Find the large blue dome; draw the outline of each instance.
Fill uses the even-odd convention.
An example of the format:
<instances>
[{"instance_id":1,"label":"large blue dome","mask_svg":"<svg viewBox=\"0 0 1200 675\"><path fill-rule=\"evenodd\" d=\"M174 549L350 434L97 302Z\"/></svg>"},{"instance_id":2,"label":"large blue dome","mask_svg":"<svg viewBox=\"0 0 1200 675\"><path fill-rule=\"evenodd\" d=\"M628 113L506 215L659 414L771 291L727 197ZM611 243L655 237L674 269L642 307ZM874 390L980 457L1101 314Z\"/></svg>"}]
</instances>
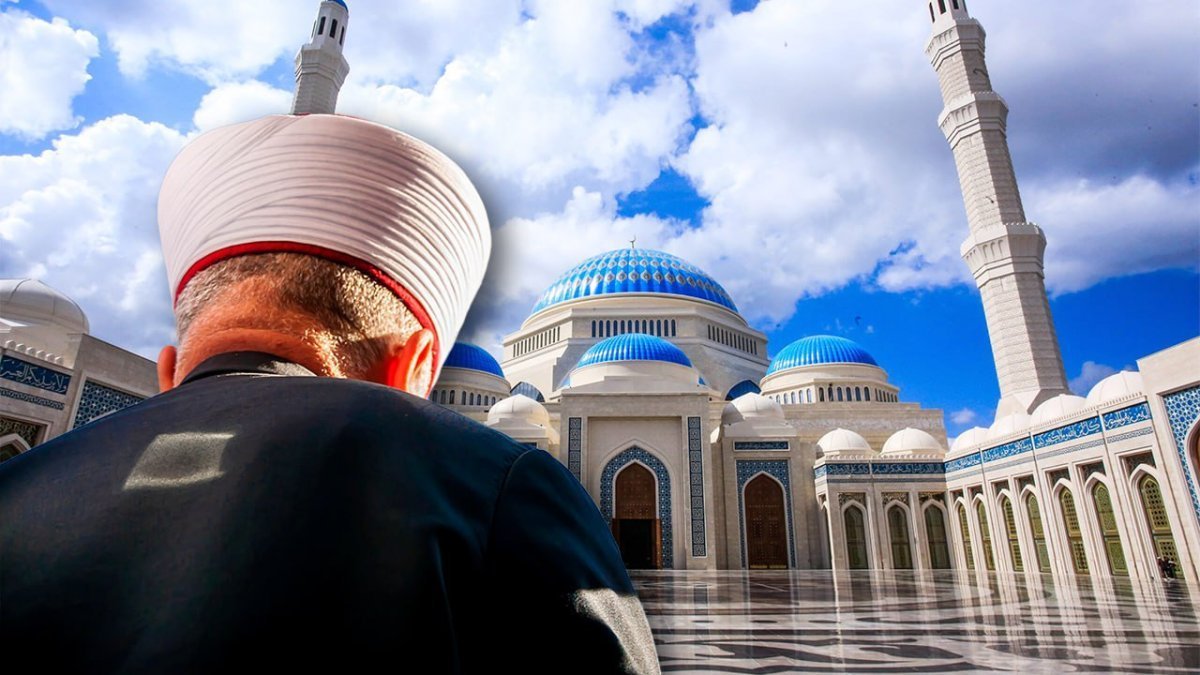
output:
<instances>
[{"instance_id":1,"label":"large blue dome","mask_svg":"<svg viewBox=\"0 0 1200 675\"><path fill-rule=\"evenodd\" d=\"M505 376L499 364L491 354L481 347L468 343L456 342L450 352L444 365L445 368L457 368L481 371L494 375L503 379Z\"/></svg>"},{"instance_id":2,"label":"large blue dome","mask_svg":"<svg viewBox=\"0 0 1200 675\"><path fill-rule=\"evenodd\" d=\"M626 361L661 361L691 367L692 363L684 352L673 344L661 338L645 334L632 333L614 336L603 340L586 350L575 368L579 368L604 363Z\"/></svg>"},{"instance_id":3,"label":"large blue dome","mask_svg":"<svg viewBox=\"0 0 1200 675\"><path fill-rule=\"evenodd\" d=\"M818 335L803 338L792 343L779 352L772 361L767 373L768 374L805 366L842 363L878 366L877 362L867 351L854 341L836 336Z\"/></svg>"},{"instance_id":4,"label":"large blue dome","mask_svg":"<svg viewBox=\"0 0 1200 675\"><path fill-rule=\"evenodd\" d=\"M583 298L625 293L653 293L677 295L713 302L737 313L737 308L723 287L700 269L670 254L648 249L627 248L607 252L588 259L566 272L545 291L533 309L533 313L560 303Z\"/></svg>"}]
</instances>

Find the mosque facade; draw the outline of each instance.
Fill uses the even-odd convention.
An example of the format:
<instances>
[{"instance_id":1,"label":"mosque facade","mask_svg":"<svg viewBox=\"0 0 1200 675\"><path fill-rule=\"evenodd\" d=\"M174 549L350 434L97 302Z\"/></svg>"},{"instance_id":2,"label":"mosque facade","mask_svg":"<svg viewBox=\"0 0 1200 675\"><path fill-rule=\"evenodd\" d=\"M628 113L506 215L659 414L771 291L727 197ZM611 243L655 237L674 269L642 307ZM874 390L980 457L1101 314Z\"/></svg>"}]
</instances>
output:
<instances>
[{"instance_id":1,"label":"mosque facade","mask_svg":"<svg viewBox=\"0 0 1200 675\"><path fill-rule=\"evenodd\" d=\"M985 33L960 0L935 0L927 5L933 28L926 50L941 85L945 109L939 118L959 171L970 228L961 251L981 291L1000 388L996 420L989 427L970 429L948 444L943 413L906 400L882 364L852 340L830 335L808 336L773 351L765 335L747 322L720 282L686 261L661 251L628 247L593 255L563 273L542 295L525 321L492 352L476 345L456 344L430 399L556 457L593 497L631 569L952 569L980 575L995 571L1035 575L1153 578L1161 576L1160 560L1170 560L1183 578L1200 579L1200 337L1137 360L1137 371L1117 372L1080 397L1069 392L1042 276L1045 233L1025 217L1006 141L1007 104L991 88L984 59ZM0 460L156 392L153 363L89 336L87 319L72 300L35 280L0 281ZM341 52L349 15L344 1L322 1L310 42L297 54L295 112L331 112L348 68Z\"/></svg>"}]
</instances>

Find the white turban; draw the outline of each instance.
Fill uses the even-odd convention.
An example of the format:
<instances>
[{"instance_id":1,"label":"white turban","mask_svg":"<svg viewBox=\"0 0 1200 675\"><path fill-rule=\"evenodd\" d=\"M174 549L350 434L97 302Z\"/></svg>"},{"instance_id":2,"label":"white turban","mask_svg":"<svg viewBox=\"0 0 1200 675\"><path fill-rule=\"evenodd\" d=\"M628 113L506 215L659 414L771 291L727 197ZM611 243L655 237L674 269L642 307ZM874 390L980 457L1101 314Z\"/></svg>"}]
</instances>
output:
<instances>
[{"instance_id":1,"label":"white turban","mask_svg":"<svg viewBox=\"0 0 1200 675\"><path fill-rule=\"evenodd\" d=\"M296 252L318 256L357 268L395 292L424 327L435 332L434 380L451 349L487 266L492 241L484 205L467 176L452 160L426 143L385 126L350 117L333 115L276 116L208 131L185 147L169 168L159 196L158 219L168 277L175 299L194 274L215 262L247 253Z\"/></svg>"}]
</instances>

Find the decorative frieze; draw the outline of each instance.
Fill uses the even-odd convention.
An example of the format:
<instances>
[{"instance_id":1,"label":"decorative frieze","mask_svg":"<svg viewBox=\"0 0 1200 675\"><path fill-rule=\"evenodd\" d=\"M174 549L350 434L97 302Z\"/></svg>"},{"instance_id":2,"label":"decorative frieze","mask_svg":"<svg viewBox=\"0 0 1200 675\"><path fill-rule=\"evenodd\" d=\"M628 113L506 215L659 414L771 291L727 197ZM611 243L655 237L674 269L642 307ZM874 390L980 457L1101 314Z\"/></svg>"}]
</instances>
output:
<instances>
[{"instance_id":1,"label":"decorative frieze","mask_svg":"<svg viewBox=\"0 0 1200 675\"><path fill-rule=\"evenodd\" d=\"M1118 428L1151 420L1150 409L1148 403L1143 402L1138 404L1107 413L1102 414L1104 427L1109 430Z\"/></svg>"},{"instance_id":2,"label":"decorative frieze","mask_svg":"<svg viewBox=\"0 0 1200 675\"><path fill-rule=\"evenodd\" d=\"M884 492L881 496L881 504L885 506L890 502L897 501L907 506L909 505L909 494L906 492Z\"/></svg>"},{"instance_id":3,"label":"decorative frieze","mask_svg":"<svg viewBox=\"0 0 1200 675\"><path fill-rule=\"evenodd\" d=\"M1080 421L1037 434L1033 436L1034 445L1038 448L1047 447L1101 433L1103 429L1101 425L1099 417L1091 417Z\"/></svg>"},{"instance_id":4,"label":"decorative frieze","mask_svg":"<svg viewBox=\"0 0 1200 675\"><path fill-rule=\"evenodd\" d=\"M581 475L582 433L582 418L578 417L570 417L568 420L568 468L571 474L578 480L582 480Z\"/></svg>"},{"instance_id":5,"label":"decorative frieze","mask_svg":"<svg viewBox=\"0 0 1200 675\"><path fill-rule=\"evenodd\" d=\"M693 557L703 557L707 555L706 547L705 507L703 477L702 446L702 429L700 417L687 417L691 511L692 553Z\"/></svg>"},{"instance_id":6,"label":"decorative frieze","mask_svg":"<svg viewBox=\"0 0 1200 675\"><path fill-rule=\"evenodd\" d=\"M17 391L2 387L0 387L0 397L3 397L52 409L62 411L65 407L63 402L49 399Z\"/></svg>"},{"instance_id":7,"label":"decorative frieze","mask_svg":"<svg viewBox=\"0 0 1200 675\"><path fill-rule=\"evenodd\" d=\"M6 355L0 358L0 378L41 389L60 395L66 395L71 381L71 375L34 364L11 356Z\"/></svg>"},{"instance_id":8,"label":"decorative frieze","mask_svg":"<svg viewBox=\"0 0 1200 675\"><path fill-rule=\"evenodd\" d=\"M734 441L734 451L786 451L790 449L790 445L788 441Z\"/></svg>"}]
</instances>

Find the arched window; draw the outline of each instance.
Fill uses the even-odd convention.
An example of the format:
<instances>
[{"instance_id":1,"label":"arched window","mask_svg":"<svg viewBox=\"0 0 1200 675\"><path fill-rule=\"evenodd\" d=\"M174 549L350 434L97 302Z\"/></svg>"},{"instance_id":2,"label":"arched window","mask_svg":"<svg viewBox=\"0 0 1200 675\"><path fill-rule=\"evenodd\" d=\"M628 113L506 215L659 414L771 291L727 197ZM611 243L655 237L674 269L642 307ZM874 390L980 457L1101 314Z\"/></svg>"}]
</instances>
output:
<instances>
[{"instance_id":1,"label":"arched window","mask_svg":"<svg viewBox=\"0 0 1200 675\"><path fill-rule=\"evenodd\" d=\"M1128 576L1129 572L1121 543L1115 515L1109 490L1103 483L1097 482L1092 490L1093 501L1111 574L1118 576Z\"/></svg>"},{"instance_id":2,"label":"arched window","mask_svg":"<svg viewBox=\"0 0 1200 675\"><path fill-rule=\"evenodd\" d=\"M331 24L330 37L336 39L338 35L338 23L337 19L332 19Z\"/></svg>"},{"instance_id":3,"label":"arched window","mask_svg":"<svg viewBox=\"0 0 1200 675\"><path fill-rule=\"evenodd\" d=\"M324 30L326 23L326 16L320 16L317 32L318 37L319 36L324 34Z\"/></svg>"},{"instance_id":4,"label":"arched window","mask_svg":"<svg viewBox=\"0 0 1200 675\"><path fill-rule=\"evenodd\" d=\"M591 337L595 338L596 336L597 338L597 326L596 321L593 320L591 323Z\"/></svg>"},{"instance_id":5,"label":"arched window","mask_svg":"<svg viewBox=\"0 0 1200 675\"><path fill-rule=\"evenodd\" d=\"M865 388L864 392L865 400L868 402L872 401L871 400L871 390L868 386L868 388Z\"/></svg>"},{"instance_id":6,"label":"arched window","mask_svg":"<svg viewBox=\"0 0 1200 675\"><path fill-rule=\"evenodd\" d=\"M837 400L840 402L844 401L843 400L843 391L841 387L837 387Z\"/></svg>"},{"instance_id":7,"label":"arched window","mask_svg":"<svg viewBox=\"0 0 1200 675\"><path fill-rule=\"evenodd\" d=\"M1029 493L1025 499L1026 509L1034 542L1039 571L1043 573L1051 573L1051 568L1044 527L1037 499L1033 493Z\"/></svg>"},{"instance_id":8,"label":"arched window","mask_svg":"<svg viewBox=\"0 0 1200 675\"><path fill-rule=\"evenodd\" d=\"M468 398L467 405L471 406L475 405L475 395L473 392L469 392L471 393L468 393Z\"/></svg>"},{"instance_id":9,"label":"arched window","mask_svg":"<svg viewBox=\"0 0 1200 675\"><path fill-rule=\"evenodd\" d=\"M818 395L819 401L820 402L824 402L825 400L825 390L821 387L818 391L819 397Z\"/></svg>"},{"instance_id":10,"label":"arched window","mask_svg":"<svg viewBox=\"0 0 1200 675\"><path fill-rule=\"evenodd\" d=\"M867 549L867 543L864 513L859 506L852 504L846 508L843 515L847 550L848 568L854 570L868 569L869 565Z\"/></svg>"},{"instance_id":11,"label":"arched window","mask_svg":"<svg viewBox=\"0 0 1200 675\"><path fill-rule=\"evenodd\" d=\"M983 502L979 501L976 505L977 520L981 538L981 546L983 550L985 566L988 571L995 571L995 561L991 543L991 537L987 519L986 510Z\"/></svg>"},{"instance_id":12,"label":"arched window","mask_svg":"<svg viewBox=\"0 0 1200 675\"><path fill-rule=\"evenodd\" d=\"M673 318L670 323L671 323L671 335L672 337L676 336L676 322Z\"/></svg>"},{"instance_id":13,"label":"arched window","mask_svg":"<svg viewBox=\"0 0 1200 675\"><path fill-rule=\"evenodd\" d=\"M453 405L455 404L455 390L450 390L448 404Z\"/></svg>"},{"instance_id":14,"label":"arched window","mask_svg":"<svg viewBox=\"0 0 1200 675\"><path fill-rule=\"evenodd\" d=\"M1171 527L1170 521L1161 492L1158 481L1147 474L1139 481L1138 488L1149 531L1156 556L1173 561L1179 570L1179 559ZM1181 576L1177 570L1177 575Z\"/></svg>"},{"instance_id":15,"label":"arched window","mask_svg":"<svg viewBox=\"0 0 1200 675\"><path fill-rule=\"evenodd\" d=\"M655 335L662 337L662 320L660 319L656 321L656 329Z\"/></svg>"},{"instance_id":16,"label":"arched window","mask_svg":"<svg viewBox=\"0 0 1200 675\"><path fill-rule=\"evenodd\" d=\"M1019 544L1017 525L1011 501L1006 497L1001 496L1000 504L1005 523L1005 531L1006 541L1014 571L1019 572L1024 572L1023 561Z\"/></svg>"},{"instance_id":17,"label":"arched window","mask_svg":"<svg viewBox=\"0 0 1200 675\"><path fill-rule=\"evenodd\" d=\"M913 569L910 539L906 513L902 507L895 505L888 510L888 519L893 565L895 569Z\"/></svg>"},{"instance_id":18,"label":"arched window","mask_svg":"<svg viewBox=\"0 0 1200 675\"><path fill-rule=\"evenodd\" d=\"M946 10L945 0L938 0L939 9L941 14L945 14Z\"/></svg>"},{"instance_id":19,"label":"arched window","mask_svg":"<svg viewBox=\"0 0 1200 675\"><path fill-rule=\"evenodd\" d=\"M798 400L797 399L797 393L795 392L791 392L791 403L793 404L797 404Z\"/></svg>"},{"instance_id":20,"label":"arched window","mask_svg":"<svg viewBox=\"0 0 1200 675\"><path fill-rule=\"evenodd\" d=\"M966 510L962 504L958 504L958 513L964 552L967 567L970 571L975 569L975 565L967 515Z\"/></svg>"},{"instance_id":21,"label":"arched window","mask_svg":"<svg viewBox=\"0 0 1200 675\"><path fill-rule=\"evenodd\" d=\"M855 398L856 402L861 402L862 400L862 395L861 388L859 387L855 387Z\"/></svg>"},{"instance_id":22,"label":"arched window","mask_svg":"<svg viewBox=\"0 0 1200 675\"><path fill-rule=\"evenodd\" d=\"M1084 546L1081 529L1073 496L1068 489L1063 489L1059 495L1060 507L1074 571L1080 575L1089 575L1089 567Z\"/></svg>"},{"instance_id":23,"label":"arched window","mask_svg":"<svg viewBox=\"0 0 1200 675\"><path fill-rule=\"evenodd\" d=\"M951 569L951 563L944 515L940 507L931 505L926 508L924 516L928 541L928 546L931 565L933 569Z\"/></svg>"}]
</instances>

